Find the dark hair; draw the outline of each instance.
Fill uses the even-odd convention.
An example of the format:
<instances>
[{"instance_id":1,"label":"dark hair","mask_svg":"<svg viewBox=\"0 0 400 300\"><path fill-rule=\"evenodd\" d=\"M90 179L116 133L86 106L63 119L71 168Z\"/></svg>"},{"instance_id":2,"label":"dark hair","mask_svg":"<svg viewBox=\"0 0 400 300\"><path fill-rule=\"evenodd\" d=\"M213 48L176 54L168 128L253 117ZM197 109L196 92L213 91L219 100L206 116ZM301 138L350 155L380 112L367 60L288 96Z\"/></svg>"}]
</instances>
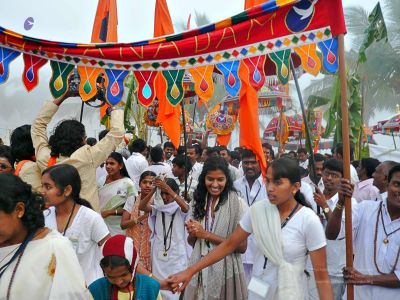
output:
<instances>
[{"instance_id":1,"label":"dark hair","mask_svg":"<svg viewBox=\"0 0 400 300\"><path fill-rule=\"evenodd\" d=\"M83 146L83 140L85 136L85 126L76 120L64 120L58 124L49 140L49 144L51 149L51 156L55 156L57 157L61 155L68 157L72 155L76 150Z\"/></svg>"},{"instance_id":2,"label":"dark hair","mask_svg":"<svg viewBox=\"0 0 400 300\"><path fill-rule=\"evenodd\" d=\"M162 148L158 146L151 148L150 155L151 161L155 163L158 163L163 161L163 157L164 153Z\"/></svg>"},{"instance_id":3,"label":"dark hair","mask_svg":"<svg viewBox=\"0 0 400 300\"><path fill-rule=\"evenodd\" d=\"M110 267L111 269L123 266L126 266L132 274L133 270L131 269L131 265L130 265L128 260L124 257L112 255L111 256L107 256L103 257L100 261L100 265L102 269Z\"/></svg>"},{"instance_id":4,"label":"dark hair","mask_svg":"<svg viewBox=\"0 0 400 300\"><path fill-rule=\"evenodd\" d=\"M204 163L202 171L198 179L198 184L196 189L193 194L194 204L193 217L197 220L201 220L205 215L205 209L204 209L207 199L207 189L205 183L205 178L208 172L213 171L220 170L223 172L227 179L225 187L220 196L220 198L215 210L216 211L227 201L229 192L234 191L233 182L230 173L227 161L220 157L209 157Z\"/></svg>"},{"instance_id":5,"label":"dark hair","mask_svg":"<svg viewBox=\"0 0 400 300\"><path fill-rule=\"evenodd\" d=\"M124 177L130 178L130 177L126 168L122 154L121 154L117 152L112 152L111 154L110 152L109 158L112 158L117 161L117 163L122 165L122 169L120 170L120 174Z\"/></svg>"},{"instance_id":6,"label":"dark hair","mask_svg":"<svg viewBox=\"0 0 400 300\"><path fill-rule=\"evenodd\" d=\"M326 160L323 165L323 170L327 169L333 171L341 173L342 177L344 174L344 170L343 161L341 161L337 159L331 158L333 159Z\"/></svg>"},{"instance_id":7,"label":"dark hair","mask_svg":"<svg viewBox=\"0 0 400 300\"><path fill-rule=\"evenodd\" d=\"M92 208L91 204L86 200L80 198L81 184L81 179L79 174L77 170L74 166L67 164L59 164L48 168L43 171L42 176L48 174L55 184L60 190L64 191L69 184L72 188L71 197L77 204Z\"/></svg>"},{"instance_id":8,"label":"dark hair","mask_svg":"<svg viewBox=\"0 0 400 300\"><path fill-rule=\"evenodd\" d=\"M332 149L332 155L334 152L335 149L336 151L336 153L340 154L343 158L343 144L341 143L339 143L335 145ZM354 156L354 148L350 143L350 160L353 160L354 159L353 154Z\"/></svg>"},{"instance_id":9,"label":"dark hair","mask_svg":"<svg viewBox=\"0 0 400 300\"><path fill-rule=\"evenodd\" d=\"M155 177L157 176L156 173L155 173L152 171L144 171L141 175L139 179L139 184L146 178L144 177L150 176Z\"/></svg>"},{"instance_id":10,"label":"dark hair","mask_svg":"<svg viewBox=\"0 0 400 300\"><path fill-rule=\"evenodd\" d=\"M0 174L0 184L1 188L0 199L0 210L10 215L15 209L18 202L24 203L25 207L25 212L21 220L24 226L29 233L37 229L45 226L43 211L41 209L44 202L42 197L37 194L32 192L31 186L22 181L20 178L11 174Z\"/></svg>"},{"instance_id":11,"label":"dark hair","mask_svg":"<svg viewBox=\"0 0 400 300\"><path fill-rule=\"evenodd\" d=\"M177 150L177 155L185 155L186 153L186 148L183 146L179 146Z\"/></svg>"},{"instance_id":12,"label":"dark hair","mask_svg":"<svg viewBox=\"0 0 400 300\"><path fill-rule=\"evenodd\" d=\"M168 141L164 143L163 148L164 149L168 148L172 148L175 149L175 147L173 143L169 141Z\"/></svg>"},{"instance_id":13,"label":"dark hair","mask_svg":"<svg viewBox=\"0 0 400 300\"><path fill-rule=\"evenodd\" d=\"M390 182L394 174L395 173L400 172L400 164L397 164L391 168L388 174L388 182Z\"/></svg>"},{"instance_id":14,"label":"dark hair","mask_svg":"<svg viewBox=\"0 0 400 300\"><path fill-rule=\"evenodd\" d=\"M14 167L15 159L12 154L11 152L11 148L8 146L4 145L0 145L0 157L7 159L13 169Z\"/></svg>"},{"instance_id":15,"label":"dark hair","mask_svg":"<svg viewBox=\"0 0 400 300\"><path fill-rule=\"evenodd\" d=\"M202 150L200 146L201 145L196 144L192 144L192 145L187 146L187 149L195 149L195 153L198 155L201 155L202 154Z\"/></svg>"},{"instance_id":16,"label":"dark hair","mask_svg":"<svg viewBox=\"0 0 400 300\"><path fill-rule=\"evenodd\" d=\"M240 161L241 160L241 156L239 152L240 151L233 150L235 151L231 151L230 153L232 160L236 160Z\"/></svg>"},{"instance_id":17,"label":"dark hair","mask_svg":"<svg viewBox=\"0 0 400 300\"><path fill-rule=\"evenodd\" d=\"M309 173L307 169L304 168L299 166L300 175L302 178L308 176Z\"/></svg>"},{"instance_id":18,"label":"dark hair","mask_svg":"<svg viewBox=\"0 0 400 300\"><path fill-rule=\"evenodd\" d=\"M324 162L326 160L324 155L323 155L319 153L316 153L312 156L314 156L314 162Z\"/></svg>"},{"instance_id":19,"label":"dark hair","mask_svg":"<svg viewBox=\"0 0 400 300\"><path fill-rule=\"evenodd\" d=\"M297 154L303 153L307 155L307 150L304 148L300 148L297 150ZM295 151L290 151L293 152L295 153Z\"/></svg>"},{"instance_id":20,"label":"dark hair","mask_svg":"<svg viewBox=\"0 0 400 300\"><path fill-rule=\"evenodd\" d=\"M366 174L368 178L372 178L372 174L374 173L376 168L380 163L381 162L377 159L373 158L362 158L361 161L361 167L366 170Z\"/></svg>"},{"instance_id":21,"label":"dark hair","mask_svg":"<svg viewBox=\"0 0 400 300\"><path fill-rule=\"evenodd\" d=\"M358 168L359 164L360 166L360 160L355 160L351 161L351 164L355 169Z\"/></svg>"},{"instance_id":22,"label":"dark hair","mask_svg":"<svg viewBox=\"0 0 400 300\"><path fill-rule=\"evenodd\" d=\"M174 192L179 193L179 187L177 183L174 179L170 178L166 178L165 181L166 183Z\"/></svg>"},{"instance_id":23,"label":"dark hair","mask_svg":"<svg viewBox=\"0 0 400 300\"><path fill-rule=\"evenodd\" d=\"M242 161L245 158L255 158L256 156L254 152L248 149L244 148L244 150L243 148L241 152L242 156Z\"/></svg>"},{"instance_id":24,"label":"dark hair","mask_svg":"<svg viewBox=\"0 0 400 300\"><path fill-rule=\"evenodd\" d=\"M141 139L137 139L135 140L134 140L129 144L128 148L131 153L136 152L136 153L140 153L146 150L147 146L145 141Z\"/></svg>"},{"instance_id":25,"label":"dark hair","mask_svg":"<svg viewBox=\"0 0 400 300\"><path fill-rule=\"evenodd\" d=\"M384 165L384 172L385 176L388 176L388 173L392 167L393 169L393 167L398 164L397 162L388 160L389 161L385 161L381 163Z\"/></svg>"},{"instance_id":26,"label":"dark hair","mask_svg":"<svg viewBox=\"0 0 400 300\"><path fill-rule=\"evenodd\" d=\"M219 154L219 149L216 145L216 147L211 147L207 148L207 156L210 156L215 153Z\"/></svg>"},{"instance_id":27,"label":"dark hair","mask_svg":"<svg viewBox=\"0 0 400 300\"><path fill-rule=\"evenodd\" d=\"M298 182L301 183L300 171L295 159L291 158L280 158L271 162L268 166L268 168L272 168L273 172L273 179L278 180L282 178L287 178L292 185ZM304 196L299 189L294 197L297 202L303 206L307 207L311 207L309 203L306 200Z\"/></svg>"},{"instance_id":28,"label":"dark hair","mask_svg":"<svg viewBox=\"0 0 400 300\"><path fill-rule=\"evenodd\" d=\"M262 146L262 148L265 148L270 150L270 154L273 160L274 158L275 160L275 156L273 148L271 144L267 143L263 143Z\"/></svg>"},{"instance_id":29,"label":"dark hair","mask_svg":"<svg viewBox=\"0 0 400 300\"><path fill-rule=\"evenodd\" d=\"M99 134L98 137L98 139L99 141L103 139L108 133L110 131L107 129L102 130Z\"/></svg>"},{"instance_id":30,"label":"dark hair","mask_svg":"<svg viewBox=\"0 0 400 300\"><path fill-rule=\"evenodd\" d=\"M86 140L86 144L90 146L93 146L97 144L97 140L96 139L92 137L88 137Z\"/></svg>"},{"instance_id":31,"label":"dark hair","mask_svg":"<svg viewBox=\"0 0 400 300\"><path fill-rule=\"evenodd\" d=\"M28 160L32 160L32 158L35 154L35 150L33 146L31 135L31 125L24 125L16 128L12 133L10 139L11 153L17 161Z\"/></svg>"},{"instance_id":32,"label":"dark hair","mask_svg":"<svg viewBox=\"0 0 400 300\"><path fill-rule=\"evenodd\" d=\"M180 168L185 168L185 173L188 174L192 169L192 165L189 158L187 156L181 155L177 155L172 161L172 163L177 165Z\"/></svg>"}]
</instances>

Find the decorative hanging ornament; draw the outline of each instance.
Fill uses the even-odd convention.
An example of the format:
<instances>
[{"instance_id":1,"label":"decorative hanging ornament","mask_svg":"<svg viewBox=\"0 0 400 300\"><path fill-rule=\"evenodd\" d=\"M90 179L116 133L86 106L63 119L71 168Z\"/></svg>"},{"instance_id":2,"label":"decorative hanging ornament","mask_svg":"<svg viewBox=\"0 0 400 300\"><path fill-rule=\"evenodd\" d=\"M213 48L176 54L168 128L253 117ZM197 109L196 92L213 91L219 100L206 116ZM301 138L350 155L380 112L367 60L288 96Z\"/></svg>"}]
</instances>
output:
<instances>
[{"instance_id":1,"label":"decorative hanging ornament","mask_svg":"<svg viewBox=\"0 0 400 300\"><path fill-rule=\"evenodd\" d=\"M243 62L247 67L249 71L249 82L252 86L252 87L258 91L262 88L265 82L265 76L264 65L266 60L266 56L265 55L263 56L253 57L251 58L243 59Z\"/></svg>"},{"instance_id":2,"label":"decorative hanging ornament","mask_svg":"<svg viewBox=\"0 0 400 300\"><path fill-rule=\"evenodd\" d=\"M144 106L148 106L152 103L155 98L156 95L154 83L158 73L157 71L136 71L134 72L133 72L138 85L137 92L138 101Z\"/></svg>"},{"instance_id":3,"label":"decorative hanging ornament","mask_svg":"<svg viewBox=\"0 0 400 300\"><path fill-rule=\"evenodd\" d=\"M100 74L105 72L104 69L98 68L88 67L82 66L78 66L78 71L80 78L79 91L80 97L81 97L83 101L87 101L91 99L97 95L97 79L100 75Z\"/></svg>"},{"instance_id":4,"label":"decorative hanging ornament","mask_svg":"<svg viewBox=\"0 0 400 300\"><path fill-rule=\"evenodd\" d=\"M115 105L121 101L124 91L124 82L126 78L129 73L129 71L106 69L105 71L108 78L108 84L107 88L106 97L107 101L112 105Z\"/></svg>"},{"instance_id":5,"label":"decorative hanging ornament","mask_svg":"<svg viewBox=\"0 0 400 300\"><path fill-rule=\"evenodd\" d=\"M185 70L169 70L167 71L162 71L162 75L166 81L167 85L166 98L167 96L168 101L174 106L178 105L180 103L184 96L183 78L185 73Z\"/></svg>"},{"instance_id":6,"label":"decorative hanging ornament","mask_svg":"<svg viewBox=\"0 0 400 300\"><path fill-rule=\"evenodd\" d=\"M289 80L290 76L290 58L291 50L287 49L282 51L276 52L269 54L270 58L274 63L276 67L276 73L278 76L278 78L283 85L287 84Z\"/></svg>"},{"instance_id":7,"label":"decorative hanging ornament","mask_svg":"<svg viewBox=\"0 0 400 300\"><path fill-rule=\"evenodd\" d=\"M31 55L25 53L23 54L24 66L24 70L22 76L22 80L28 92L29 92L34 89L37 85L39 81L38 73L39 69L47 63L46 59Z\"/></svg>"},{"instance_id":8,"label":"decorative hanging ornament","mask_svg":"<svg viewBox=\"0 0 400 300\"><path fill-rule=\"evenodd\" d=\"M212 65L207 65L209 66L205 66L193 68L189 69L189 71L192 76L194 83L194 88L196 93L203 101L207 102L212 96L214 92L214 85L212 75L214 70L214 66Z\"/></svg>"},{"instance_id":9,"label":"decorative hanging ornament","mask_svg":"<svg viewBox=\"0 0 400 300\"><path fill-rule=\"evenodd\" d=\"M230 62L226 62L215 65L220 70L224 77L225 88L229 95L233 97L237 95L239 91L241 86L241 82L239 78L238 69L239 69L240 61L234 61Z\"/></svg>"},{"instance_id":10,"label":"decorative hanging ornament","mask_svg":"<svg viewBox=\"0 0 400 300\"><path fill-rule=\"evenodd\" d=\"M294 48L294 51L300 56L303 68L306 72L316 76L318 75L321 69L321 62L318 56L316 51L317 47L316 44L307 44L309 45L305 45L298 47Z\"/></svg>"},{"instance_id":11,"label":"decorative hanging ornament","mask_svg":"<svg viewBox=\"0 0 400 300\"><path fill-rule=\"evenodd\" d=\"M50 65L52 69L52 78L51 76L49 85L51 93L55 99L58 99L62 97L68 90L68 78L74 68L74 65L63 63L56 61L50 61Z\"/></svg>"},{"instance_id":12,"label":"decorative hanging ornament","mask_svg":"<svg viewBox=\"0 0 400 300\"><path fill-rule=\"evenodd\" d=\"M15 51L7 48L0 47L0 84L4 83L8 78L9 72L9 66L12 61L20 55L20 52Z\"/></svg>"},{"instance_id":13,"label":"decorative hanging ornament","mask_svg":"<svg viewBox=\"0 0 400 300\"><path fill-rule=\"evenodd\" d=\"M323 67L324 67L326 71L333 74L337 72L339 66L338 53L338 41L337 37L332 39L321 42L318 43L318 47L319 47L323 54Z\"/></svg>"}]
</instances>

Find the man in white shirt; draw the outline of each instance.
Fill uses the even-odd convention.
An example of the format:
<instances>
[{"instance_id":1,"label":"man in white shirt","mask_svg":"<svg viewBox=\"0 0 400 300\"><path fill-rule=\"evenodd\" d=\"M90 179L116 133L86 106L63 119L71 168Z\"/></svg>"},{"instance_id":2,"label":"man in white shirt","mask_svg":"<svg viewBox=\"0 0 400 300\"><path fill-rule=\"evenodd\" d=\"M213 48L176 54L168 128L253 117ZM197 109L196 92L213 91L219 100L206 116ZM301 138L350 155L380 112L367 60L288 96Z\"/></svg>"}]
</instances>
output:
<instances>
[{"instance_id":1,"label":"man in white shirt","mask_svg":"<svg viewBox=\"0 0 400 300\"><path fill-rule=\"evenodd\" d=\"M299 148L297 151L297 157L299 162L299 166L307 170L308 168L309 163L307 154L307 150L304 148Z\"/></svg>"},{"instance_id":2,"label":"man in white shirt","mask_svg":"<svg viewBox=\"0 0 400 300\"><path fill-rule=\"evenodd\" d=\"M173 161L172 172L175 177L175 180L179 186L180 194L187 202L191 202L193 199L193 193L196 188L198 183L193 177L189 175L192 168L189 158L182 155L177 155ZM185 193L185 180L186 178L187 190L187 196Z\"/></svg>"},{"instance_id":3,"label":"man in white shirt","mask_svg":"<svg viewBox=\"0 0 400 300\"><path fill-rule=\"evenodd\" d=\"M244 176L238 179L234 182L234 186L240 196L249 207L259 201L266 201L267 197L266 187L263 178L259 161L256 160L256 156L251 150L243 149L242 152L242 164ZM245 273L247 282L251 279L254 260L254 254L257 246L253 234L248 239L247 250L242 256Z\"/></svg>"},{"instance_id":4,"label":"man in white shirt","mask_svg":"<svg viewBox=\"0 0 400 300\"><path fill-rule=\"evenodd\" d=\"M371 175L374 173L376 168L379 164L379 160L372 158L362 158L356 170L360 181L355 185L355 189L353 195L354 198L359 202L366 200L375 200L379 198L380 194L378 188L372 184L374 180Z\"/></svg>"},{"instance_id":5,"label":"man in white shirt","mask_svg":"<svg viewBox=\"0 0 400 300\"><path fill-rule=\"evenodd\" d=\"M378 167L374 170L376 171L372 174L373 180L373 184L379 189L380 195L381 196L376 199L378 201L385 199L386 199L387 195L388 183L389 185L388 178L388 174L391 168L398 164L394 161L385 161L378 165Z\"/></svg>"},{"instance_id":6,"label":"man in white shirt","mask_svg":"<svg viewBox=\"0 0 400 300\"><path fill-rule=\"evenodd\" d=\"M199 161L201 157L202 151L199 145L197 144L187 146L186 152L192 164L192 170L190 174L197 182L199 176L202 172L203 166Z\"/></svg>"},{"instance_id":7,"label":"man in white shirt","mask_svg":"<svg viewBox=\"0 0 400 300\"><path fill-rule=\"evenodd\" d=\"M314 159L313 163L315 171L315 175L318 188L322 191L323 189L322 172L323 174L323 165L325 161L325 156L319 153L315 153L317 154L314 154ZM302 183L305 182L309 184L312 188L314 193L315 191L315 184L312 180L311 178L313 170L311 169L311 165L310 163L308 167L309 175L303 178L302 179Z\"/></svg>"},{"instance_id":8,"label":"man in white shirt","mask_svg":"<svg viewBox=\"0 0 400 300\"><path fill-rule=\"evenodd\" d=\"M389 183L388 188L388 197L382 201L364 201L358 204L352 211L354 262L354 268L344 268L344 279L349 283L354 284L355 300L374 299L398 299L400 290L400 263L399 259L400 251L400 175L400 164L398 164L389 171L388 178ZM344 238L345 232L342 220L344 201L344 195L350 196L353 191L352 186L348 180L342 178L339 188L339 200L335 209L329 219L326 229L326 235L328 239L339 239Z\"/></svg>"},{"instance_id":9,"label":"man in white shirt","mask_svg":"<svg viewBox=\"0 0 400 300\"><path fill-rule=\"evenodd\" d=\"M151 165L147 167L146 167L144 171L150 171L154 172L157 176L161 175L165 175L165 177L171 178L175 177L172 174L171 168L168 164L164 162L164 152L162 148L158 146L156 146L151 149L150 153Z\"/></svg>"},{"instance_id":10,"label":"man in white shirt","mask_svg":"<svg viewBox=\"0 0 400 300\"><path fill-rule=\"evenodd\" d=\"M136 139L129 145L129 149L132 154L126 161L125 165L129 175L132 180L135 184L136 189L140 191L139 184L139 179L142 173L148 166L148 162L146 157L142 154L147 152L147 146L144 140L140 139Z\"/></svg>"},{"instance_id":11,"label":"man in white shirt","mask_svg":"<svg viewBox=\"0 0 400 300\"><path fill-rule=\"evenodd\" d=\"M324 184L324 188L322 191L317 187L314 196L314 200L312 204L313 209L316 213L316 208L318 205L321 209L320 216L324 229L338 201L338 186L343 175L343 162L335 159L330 159L323 163L322 179ZM342 269L345 265L345 240L327 241L327 248L326 246L328 272L334 294L334 299L341 300L345 290L344 277L343 279ZM310 259L308 258L306 269L308 277L307 278L307 287L309 298L309 300L318 300L319 298L317 287L315 281L312 265ZM353 204L356 205L355 199L353 199ZM341 221L344 222L344 216Z\"/></svg>"},{"instance_id":12,"label":"man in white shirt","mask_svg":"<svg viewBox=\"0 0 400 300\"><path fill-rule=\"evenodd\" d=\"M176 151L174 146L172 142L168 141L166 142L165 142L163 147L164 153L165 162L172 168L172 161L174 158L174 152Z\"/></svg>"},{"instance_id":13,"label":"man in white shirt","mask_svg":"<svg viewBox=\"0 0 400 300\"><path fill-rule=\"evenodd\" d=\"M217 146L216 149L217 147L218 154L228 162L228 165L232 181L234 181L240 178L241 176L240 172L237 168L232 165L231 164L231 158L230 151L225 147L227 146Z\"/></svg>"}]
</instances>

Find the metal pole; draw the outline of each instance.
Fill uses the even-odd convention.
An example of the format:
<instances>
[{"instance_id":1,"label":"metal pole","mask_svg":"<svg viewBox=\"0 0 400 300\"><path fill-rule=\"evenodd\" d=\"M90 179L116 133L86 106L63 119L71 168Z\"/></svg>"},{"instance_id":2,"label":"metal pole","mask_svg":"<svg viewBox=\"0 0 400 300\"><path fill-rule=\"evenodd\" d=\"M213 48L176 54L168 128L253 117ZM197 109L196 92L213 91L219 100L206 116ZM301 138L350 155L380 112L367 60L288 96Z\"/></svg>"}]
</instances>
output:
<instances>
[{"instance_id":1,"label":"metal pole","mask_svg":"<svg viewBox=\"0 0 400 300\"><path fill-rule=\"evenodd\" d=\"M391 134L392 136L395 149L397 150L397 146L395 140L394 134L392 130Z\"/></svg>"},{"instance_id":2,"label":"metal pole","mask_svg":"<svg viewBox=\"0 0 400 300\"><path fill-rule=\"evenodd\" d=\"M292 58L290 60L290 65L295 83L296 88L302 112L304 127L305 125L306 135L306 143L310 151L309 161L310 169L312 173L310 177L315 184L316 186L318 183L316 179L315 172L314 157L313 148L311 140L311 136L307 118L303 99L302 95L298 81L297 75L295 72L295 70ZM317 212L319 215L320 211L320 209L318 206L317 208Z\"/></svg>"},{"instance_id":3,"label":"metal pole","mask_svg":"<svg viewBox=\"0 0 400 300\"><path fill-rule=\"evenodd\" d=\"M84 106L84 101L82 100L81 108L80 115L80 123L82 123L83 116Z\"/></svg>"},{"instance_id":4,"label":"metal pole","mask_svg":"<svg viewBox=\"0 0 400 300\"><path fill-rule=\"evenodd\" d=\"M183 132L184 142L183 140L185 151L185 164L186 166L187 158L187 141L186 126L185 113L184 104L184 100L186 99L182 99L181 104L182 116ZM185 193L184 195L186 200L187 196L187 188L188 190L187 175L188 175L185 167Z\"/></svg>"}]
</instances>

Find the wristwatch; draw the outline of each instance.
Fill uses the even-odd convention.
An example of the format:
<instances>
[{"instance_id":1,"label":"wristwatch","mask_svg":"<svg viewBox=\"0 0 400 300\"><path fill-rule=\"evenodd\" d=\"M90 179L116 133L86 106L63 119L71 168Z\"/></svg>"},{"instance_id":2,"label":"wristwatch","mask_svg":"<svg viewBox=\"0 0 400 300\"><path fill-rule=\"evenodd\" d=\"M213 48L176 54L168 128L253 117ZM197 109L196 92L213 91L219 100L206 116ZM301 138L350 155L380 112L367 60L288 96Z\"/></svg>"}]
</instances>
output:
<instances>
[{"instance_id":1,"label":"wristwatch","mask_svg":"<svg viewBox=\"0 0 400 300\"><path fill-rule=\"evenodd\" d=\"M330 212L330 209L331 208L327 207L323 209L323 211L326 215L327 214Z\"/></svg>"}]
</instances>

